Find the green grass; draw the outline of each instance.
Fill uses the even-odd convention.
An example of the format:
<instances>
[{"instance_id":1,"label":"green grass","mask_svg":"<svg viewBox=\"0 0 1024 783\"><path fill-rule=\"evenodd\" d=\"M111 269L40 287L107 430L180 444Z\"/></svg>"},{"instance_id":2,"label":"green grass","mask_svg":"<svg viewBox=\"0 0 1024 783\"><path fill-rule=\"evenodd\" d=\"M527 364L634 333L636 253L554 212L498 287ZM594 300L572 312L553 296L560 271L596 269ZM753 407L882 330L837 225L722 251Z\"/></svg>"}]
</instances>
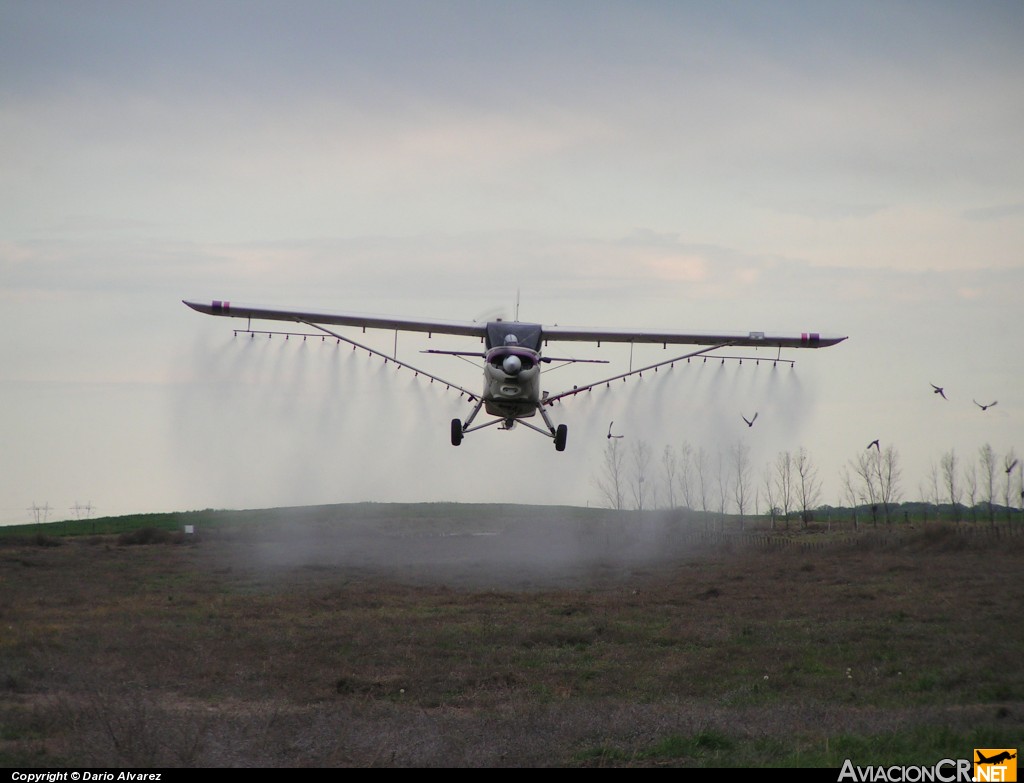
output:
<instances>
[{"instance_id":1,"label":"green grass","mask_svg":"<svg viewBox=\"0 0 1024 783\"><path fill-rule=\"evenodd\" d=\"M526 507L368 506L274 511L211 513L192 539L150 524L149 514L112 535L6 539L0 549L0 765L333 766L562 766L837 767L848 757L857 765L927 763L967 756L976 747L1016 746L1024 732L1024 682L1019 655L1024 636L1016 616L1024 600L1021 539L922 533L900 539L830 540L815 548L688 536L684 521L642 515Z\"/></svg>"}]
</instances>

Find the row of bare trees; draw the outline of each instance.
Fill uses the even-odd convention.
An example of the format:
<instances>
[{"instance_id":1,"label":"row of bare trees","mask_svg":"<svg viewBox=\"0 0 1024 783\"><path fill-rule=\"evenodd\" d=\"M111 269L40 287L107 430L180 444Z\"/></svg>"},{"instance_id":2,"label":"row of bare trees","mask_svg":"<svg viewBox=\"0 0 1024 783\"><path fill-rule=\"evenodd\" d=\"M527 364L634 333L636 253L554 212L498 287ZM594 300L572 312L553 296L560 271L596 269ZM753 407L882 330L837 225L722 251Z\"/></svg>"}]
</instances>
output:
<instances>
[{"instance_id":1,"label":"row of bare trees","mask_svg":"<svg viewBox=\"0 0 1024 783\"><path fill-rule=\"evenodd\" d=\"M995 508L1001 499L1003 508L1010 509L1019 501L1024 510L1024 476L1020 461L1012 448L1001 460L988 443L979 449L977 462L963 462L954 449L942 455L938 465L932 462L926 482L920 487L921 497L934 506L949 504L955 521L960 521L965 513L970 513L975 520L979 506L983 508L990 522L994 522L996 514Z\"/></svg>"},{"instance_id":2,"label":"row of bare trees","mask_svg":"<svg viewBox=\"0 0 1024 783\"><path fill-rule=\"evenodd\" d=\"M702 447L695 449L685 441L679 450L671 445L664 446L657 471L652 466L654 459L651 447L646 442L637 441L625 448L618 439L610 439L605 449L601 467L594 482L606 506L616 509L686 508L722 514L733 511L742 519L751 513L758 514L762 493L774 521L779 514L786 519L797 510L805 523L821 500L821 483L816 466L805 448L795 452L781 452L775 461L766 465L758 483L754 476L749 446L738 440L727 453L710 453Z\"/></svg>"},{"instance_id":3,"label":"row of bare trees","mask_svg":"<svg viewBox=\"0 0 1024 783\"><path fill-rule=\"evenodd\" d=\"M877 523L879 510L883 513L884 520L888 523L892 521L891 516L894 505L900 502L902 472L897 450L889 445L884 451L877 447L873 449L869 448L843 466L840 472L840 478L844 502L854 509L854 522L856 527L857 519L856 512L857 506L866 506L870 509L873 523Z\"/></svg>"},{"instance_id":4,"label":"row of bare trees","mask_svg":"<svg viewBox=\"0 0 1024 783\"><path fill-rule=\"evenodd\" d=\"M665 445L657 461L649 444L638 440L626 446L618 439L609 439L594 484L606 506L616 509L686 508L698 511L736 514L741 520L749 514L770 514L773 528L779 518L789 520L794 514L806 525L822 501L822 485L818 468L805 448L781 452L755 475L748 444L738 440L727 452L712 452L685 442L679 447ZM979 449L977 462L963 463L953 449L943 455L938 465L933 464L928 483L920 488L922 499L937 508L948 503L958 522L967 509L974 515L978 507L987 508L989 519L994 520L996 506L1001 498L1007 510L1019 501L1024 507L1024 471L1012 448L1001 463L990 444ZM849 460L840 470L841 503L853 509L857 525L857 508L868 508L873 522L891 522L897 506L903 501L902 472L899 452L891 445L885 449L869 448ZM1000 487L1000 472L1005 474Z\"/></svg>"}]
</instances>

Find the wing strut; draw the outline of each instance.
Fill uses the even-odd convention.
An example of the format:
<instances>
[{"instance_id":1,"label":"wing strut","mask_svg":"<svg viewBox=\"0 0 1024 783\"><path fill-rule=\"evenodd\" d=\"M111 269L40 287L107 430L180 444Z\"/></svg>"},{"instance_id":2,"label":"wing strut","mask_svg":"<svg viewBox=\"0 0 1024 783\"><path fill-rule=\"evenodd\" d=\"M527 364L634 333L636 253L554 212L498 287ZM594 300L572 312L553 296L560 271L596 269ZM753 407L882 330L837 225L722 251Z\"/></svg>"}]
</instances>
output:
<instances>
[{"instance_id":1,"label":"wing strut","mask_svg":"<svg viewBox=\"0 0 1024 783\"><path fill-rule=\"evenodd\" d=\"M450 388L455 389L468 396L470 403L478 398L476 394L459 385L439 377L396 358L388 355L351 339L313 322L300 320L301 323L318 330L347 343L359 349L384 359L385 363L392 362L400 367L410 370L417 374L429 378L432 382L436 381Z\"/></svg>"},{"instance_id":2,"label":"wing strut","mask_svg":"<svg viewBox=\"0 0 1024 783\"><path fill-rule=\"evenodd\" d=\"M547 396L541 401L543 405L550 405L563 398L573 396L577 394L620 379L625 379L634 375L639 375L646 371L654 369L696 356L698 356L732 345L732 342L724 342L719 344L710 346L670 359L665 360L598 381L553 395Z\"/></svg>"}]
</instances>

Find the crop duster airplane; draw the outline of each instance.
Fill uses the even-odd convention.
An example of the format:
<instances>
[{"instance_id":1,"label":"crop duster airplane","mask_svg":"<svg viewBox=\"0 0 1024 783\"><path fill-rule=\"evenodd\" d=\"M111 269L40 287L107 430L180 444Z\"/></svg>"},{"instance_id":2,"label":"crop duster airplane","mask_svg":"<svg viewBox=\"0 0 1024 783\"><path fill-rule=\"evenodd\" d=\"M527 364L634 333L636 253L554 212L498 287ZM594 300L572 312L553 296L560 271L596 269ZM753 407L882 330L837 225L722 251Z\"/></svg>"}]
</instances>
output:
<instances>
[{"instance_id":1,"label":"crop duster airplane","mask_svg":"<svg viewBox=\"0 0 1024 783\"><path fill-rule=\"evenodd\" d=\"M740 360L747 358L792 364L792 360L781 358L781 348L818 348L836 345L847 337L826 337L817 333L773 334L757 331L742 333L709 333L551 326L507 320L480 322L416 319L348 313L317 312L235 304L227 301L202 302L183 300L191 309L211 315L246 319L246 328L234 330L251 334L277 334L306 336L310 333L258 331L251 328L254 320L286 321L318 330L317 336L330 336L416 373L465 394L473 406L465 420L451 420L451 443L458 447L466 434L496 424L506 431L518 423L552 439L557 451L565 451L568 425L555 425L546 409L561 400L603 385L698 356ZM457 351L433 350L425 352L483 359L483 392L479 394L362 344L327 327L331 326L389 330L401 331L473 337L483 342L483 351ZM554 394L541 389L541 364L606 361L543 357L542 352L549 342L606 342L701 346L696 350ZM777 349L776 357L746 356L724 356L712 352L728 348ZM481 424L473 425L481 409L493 419ZM545 427L527 421L539 413Z\"/></svg>"}]
</instances>

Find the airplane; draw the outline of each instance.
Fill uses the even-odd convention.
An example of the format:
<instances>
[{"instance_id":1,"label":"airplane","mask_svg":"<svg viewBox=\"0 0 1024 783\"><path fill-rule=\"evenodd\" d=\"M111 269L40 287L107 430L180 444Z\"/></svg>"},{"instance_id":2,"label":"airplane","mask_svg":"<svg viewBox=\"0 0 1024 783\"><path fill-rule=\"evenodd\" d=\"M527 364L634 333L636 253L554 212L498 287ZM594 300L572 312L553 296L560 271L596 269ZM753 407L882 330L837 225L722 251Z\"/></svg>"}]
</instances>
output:
<instances>
[{"instance_id":1,"label":"airplane","mask_svg":"<svg viewBox=\"0 0 1024 783\"><path fill-rule=\"evenodd\" d=\"M1008 751L1003 751L990 758L986 758L980 751L976 751L978 757L977 764L998 764L1004 761L1016 758L1016 753L1011 753Z\"/></svg>"},{"instance_id":2,"label":"airplane","mask_svg":"<svg viewBox=\"0 0 1024 783\"><path fill-rule=\"evenodd\" d=\"M832 346L848 338L809 332L798 334L770 334L759 330L742 333L710 333L559 326L498 319L485 322L419 319L351 313L314 312L273 307L242 305L220 300L206 301L182 300L186 306L208 315L246 319L246 329L235 329L237 333L299 335L307 337L309 333L252 330L252 320L285 321L318 330L320 338L332 337L415 373L464 394L473 406L465 420L457 418L451 420L451 444L458 447L466 434L494 425L509 431L518 423L552 439L557 452L565 451L568 431L566 424L554 424L547 409L560 400L680 361L702 356L705 362L712 352L726 348L774 348L779 354L764 360L793 365L795 361L781 358L782 348L820 348ZM603 360L554 358L542 354L548 342L570 342L650 344L700 346L697 350L554 394L542 389L540 365L556 362L559 366L574 362L607 363ZM358 342L329 328L338 326L395 331L403 331L477 338L483 342L483 350L428 350L427 353L483 359L483 393L477 393ZM480 411L494 418L482 424L473 425ZM748 357L714 354L714 358L741 360ZM538 413L545 427L527 421Z\"/></svg>"}]
</instances>

